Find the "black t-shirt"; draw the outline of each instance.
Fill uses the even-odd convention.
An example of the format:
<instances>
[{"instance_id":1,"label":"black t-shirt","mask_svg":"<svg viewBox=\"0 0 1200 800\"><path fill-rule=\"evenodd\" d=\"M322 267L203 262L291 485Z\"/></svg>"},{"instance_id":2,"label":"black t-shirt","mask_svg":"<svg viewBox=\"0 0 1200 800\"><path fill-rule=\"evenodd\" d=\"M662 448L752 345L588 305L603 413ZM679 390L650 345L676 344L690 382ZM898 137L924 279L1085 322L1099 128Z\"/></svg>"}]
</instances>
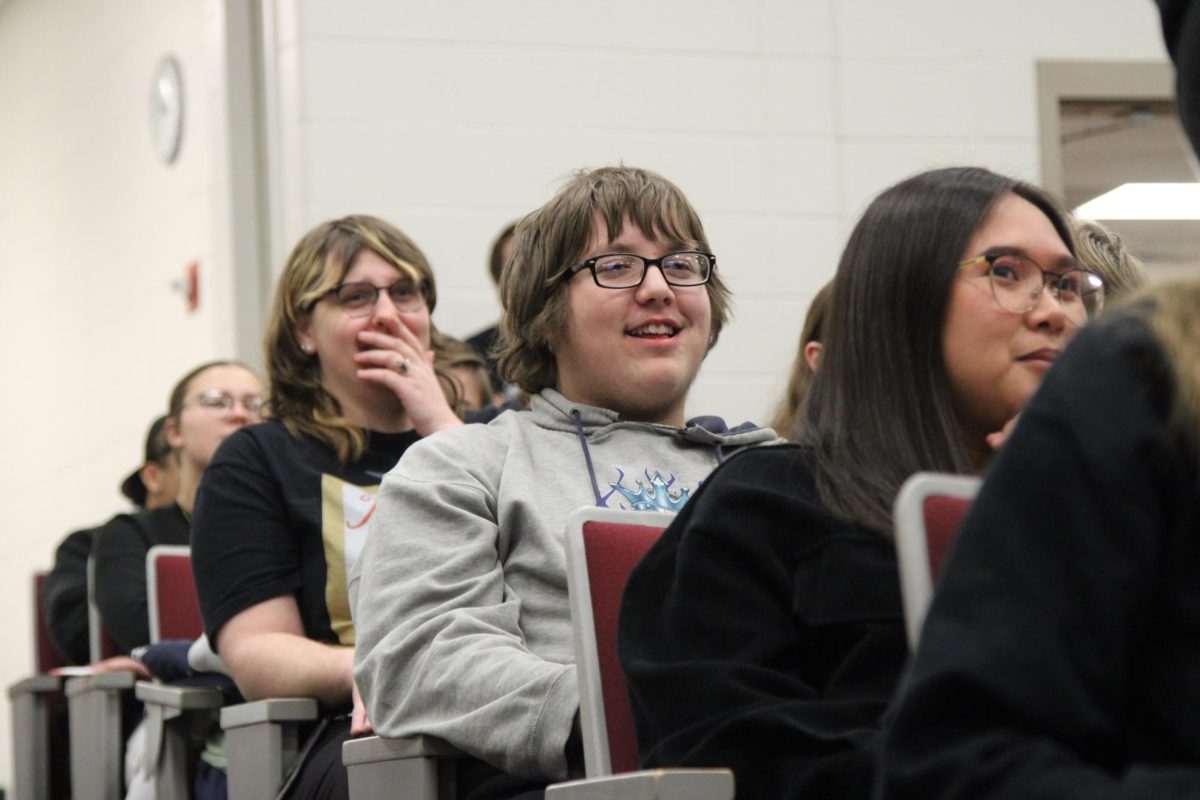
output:
<instances>
[{"instance_id":1,"label":"black t-shirt","mask_svg":"<svg viewBox=\"0 0 1200 800\"><path fill-rule=\"evenodd\" d=\"M194 513L191 554L205 629L215 649L221 628L233 617L248 608L278 596L292 594L296 598L305 633L311 639L331 644L354 645L354 635L346 587L347 566L360 554L380 481L419 436L415 431L396 434L369 433L368 451L356 463L341 465L332 449L315 439L293 437L280 422L271 421L238 429L219 447L201 482Z\"/></svg>"},{"instance_id":2,"label":"black t-shirt","mask_svg":"<svg viewBox=\"0 0 1200 800\"><path fill-rule=\"evenodd\" d=\"M733 457L712 474L631 574L622 603L618 645L633 705L644 766L728 767L734 770L739 796L761 798L870 797L877 735L907 654L894 542L831 514L817 498L806 447L782 445L750 449Z\"/></svg>"},{"instance_id":3,"label":"black t-shirt","mask_svg":"<svg viewBox=\"0 0 1200 800\"><path fill-rule=\"evenodd\" d=\"M95 600L103 623L122 653L129 653L132 649L149 643L148 607L146 573L146 554L153 545L188 545L190 523L181 508L174 503L169 506L116 516L96 531L92 547L95 573Z\"/></svg>"}]
</instances>

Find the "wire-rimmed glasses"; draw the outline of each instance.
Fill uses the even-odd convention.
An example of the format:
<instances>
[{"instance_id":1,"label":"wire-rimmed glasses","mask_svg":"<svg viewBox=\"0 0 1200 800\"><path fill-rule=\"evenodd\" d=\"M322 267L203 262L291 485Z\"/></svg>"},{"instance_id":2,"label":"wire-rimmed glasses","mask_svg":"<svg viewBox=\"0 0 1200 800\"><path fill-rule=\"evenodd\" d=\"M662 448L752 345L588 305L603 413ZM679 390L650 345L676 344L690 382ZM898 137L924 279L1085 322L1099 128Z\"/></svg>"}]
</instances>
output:
<instances>
[{"instance_id":1,"label":"wire-rimmed glasses","mask_svg":"<svg viewBox=\"0 0 1200 800\"><path fill-rule=\"evenodd\" d=\"M1046 270L1028 256L1013 252L994 252L964 260L959 265L960 269L984 262L988 265L987 273L994 298L1001 307L1010 312L1024 314L1036 306L1045 288L1049 286L1053 297L1059 302L1067 319L1077 326L1082 326L1101 312L1104 306L1105 292L1104 280L1097 274L1076 265L1060 271Z\"/></svg>"},{"instance_id":2,"label":"wire-rimmed glasses","mask_svg":"<svg viewBox=\"0 0 1200 800\"><path fill-rule=\"evenodd\" d=\"M219 388L212 388L202 392L185 402L185 405L193 402L201 408L211 412L226 413L233 410L239 402L251 417L260 417L267 400L259 393L250 393L244 394L239 397Z\"/></svg>"}]
</instances>

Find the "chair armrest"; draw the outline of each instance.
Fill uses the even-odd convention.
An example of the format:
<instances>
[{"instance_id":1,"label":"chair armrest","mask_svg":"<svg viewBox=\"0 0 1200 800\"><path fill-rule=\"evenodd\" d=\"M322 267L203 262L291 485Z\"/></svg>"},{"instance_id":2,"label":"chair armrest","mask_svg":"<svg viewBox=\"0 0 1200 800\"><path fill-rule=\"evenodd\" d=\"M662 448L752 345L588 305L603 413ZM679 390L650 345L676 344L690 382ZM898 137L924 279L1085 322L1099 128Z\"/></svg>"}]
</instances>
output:
<instances>
[{"instance_id":1,"label":"chair armrest","mask_svg":"<svg viewBox=\"0 0 1200 800\"><path fill-rule=\"evenodd\" d=\"M657 769L565 782L549 786L546 791L546 800L733 800L735 787L732 771L725 769Z\"/></svg>"},{"instance_id":2,"label":"chair armrest","mask_svg":"<svg viewBox=\"0 0 1200 800\"><path fill-rule=\"evenodd\" d=\"M318 705L314 698L273 698L223 707L220 713L221 726L224 730L228 769L229 797L241 800L272 800L278 792L284 777L292 767L299 752L299 723L318 719Z\"/></svg>"},{"instance_id":3,"label":"chair armrest","mask_svg":"<svg viewBox=\"0 0 1200 800\"><path fill-rule=\"evenodd\" d=\"M133 688L137 676L128 672L110 672L66 679L65 686L69 717L71 775L76 797L118 797L122 796L124 743L121 720L121 693Z\"/></svg>"},{"instance_id":4,"label":"chair armrest","mask_svg":"<svg viewBox=\"0 0 1200 800\"><path fill-rule=\"evenodd\" d=\"M37 674L19 681L10 685L7 689L9 700L14 700L23 695L46 694L58 692L62 689L63 680L61 676L49 674Z\"/></svg>"},{"instance_id":5,"label":"chair armrest","mask_svg":"<svg viewBox=\"0 0 1200 800\"><path fill-rule=\"evenodd\" d=\"M174 686L146 681L138 681L135 686L135 696L144 703L153 704L178 711L209 710L220 708L224 703L224 695L220 690L206 687Z\"/></svg>"},{"instance_id":6,"label":"chair armrest","mask_svg":"<svg viewBox=\"0 0 1200 800\"><path fill-rule=\"evenodd\" d=\"M428 735L404 738L389 738L371 736L345 741L342 750L342 759L347 771L351 798L355 800L385 800L396 797L396 787L405 786L405 797L414 800L453 800L456 796L456 772L455 761L465 754L443 740Z\"/></svg>"},{"instance_id":7,"label":"chair armrest","mask_svg":"<svg viewBox=\"0 0 1200 800\"><path fill-rule=\"evenodd\" d=\"M282 723L312 721L318 717L317 701L312 698L271 698L263 700L241 703L223 708L221 714L221 725L227 732L233 729L267 723Z\"/></svg>"},{"instance_id":8,"label":"chair armrest","mask_svg":"<svg viewBox=\"0 0 1200 800\"><path fill-rule=\"evenodd\" d=\"M456 758L464 755L461 751L444 741L433 736L421 736L398 738L386 738L379 736L369 736L346 741L343 745L343 764L347 766L384 761L431 757L436 758Z\"/></svg>"},{"instance_id":9,"label":"chair armrest","mask_svg":"<svg viewBox=\"0 0 1200 800\"><path fill-rule=\"evenodd\" d=\"M190 795L191 742L202 739L215 717L215 713L224 703L224 694L216 689L205 687L173 686L140 680L135 687L135 695L145 706L143 725L143 747L137 767L140 774L153 777L159 800L187 800Z\"/></svg>"},{"instance_id":10,"label":"chair armrest","mask_svg":"<svg viewBox=\"0 0 1200 800\"><path fill-rule=\"evenodd\" d=\"M65 692L68 697L74 697L91 692L102 691L116 691L132 689L137 681L137 677L133 672L115 671L82 676L70 677L65 681Z\"/></svg>"},{"instance_id":11,"label":"chair armrest","mask_svg":"<svg viewBox=\"0 0 1200 800\"><path fill-rule=\"evenodd\" d=\"M51 705L55 698L61 697L62 678L56 675L38 674L10 685L7 690L10 699L13 749L12 775L14 795L19 798L47 798L51 796L52 784L51 770L66 771L66 764L52 764L51 727Z\"/></svg>"}]
</instances>

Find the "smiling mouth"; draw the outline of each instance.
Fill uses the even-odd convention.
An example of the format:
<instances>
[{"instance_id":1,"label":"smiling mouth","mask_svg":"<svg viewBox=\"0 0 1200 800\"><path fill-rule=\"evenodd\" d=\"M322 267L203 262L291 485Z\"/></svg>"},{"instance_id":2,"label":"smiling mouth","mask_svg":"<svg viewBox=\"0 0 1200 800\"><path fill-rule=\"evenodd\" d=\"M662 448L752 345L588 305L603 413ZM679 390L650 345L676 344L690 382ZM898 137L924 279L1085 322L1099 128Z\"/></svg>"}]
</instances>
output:
<instances>
[{"instance_id":1,"label":"smiling mouth","mask_svg":"<svg viewBox=\"0 0 1200 800\"><path fill-rule=\"evenodd\" d=\"M1017 360L1024 362L1038 362L1053 363L1059 355L1059 351L1048 349L1040 350L1020 356Z\"/></svg>"},{"instance_id":2,"label":"smiling mouth","mask_svg":"<svg viewBox=\"0 0 1200 800\"><path fill-rule=\"evenodd\" d=\"M642 338L656 338L663 337L670 338L676 335L679 329L667 324L661 323L651 323L628 330L626 334L632 336Z\"/></svg>"}]
</instances>

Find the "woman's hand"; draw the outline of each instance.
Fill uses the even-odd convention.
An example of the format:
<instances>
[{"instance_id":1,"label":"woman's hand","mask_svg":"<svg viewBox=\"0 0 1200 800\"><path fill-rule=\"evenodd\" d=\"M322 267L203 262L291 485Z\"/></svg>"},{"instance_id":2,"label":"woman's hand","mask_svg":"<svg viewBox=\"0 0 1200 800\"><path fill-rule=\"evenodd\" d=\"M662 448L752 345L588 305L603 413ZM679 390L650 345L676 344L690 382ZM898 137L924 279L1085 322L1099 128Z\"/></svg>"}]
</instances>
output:
<instances>
[{"instance_id":1,"label":"woman's hand","mask_svg":"<svg viewBox=\"0 0 1200 800\"><path fill-rule=\"evenodd\" d=\"M373 729L367 716L366 709L356 684L352 681L352 699L351 732L351 736L359 736L373 733Z\"/></svg>"},{"instance_id":2,"label":"woman's hand","mask_svg":"<svg viewBox=\"0 0 1200 800\"><path fill-rule=\"evenodd\" d=\"M130 672L149 681L151 675L148 669L140 662L128 656L116 656L93 663L89 665L93 673L99 674L111 672Z\"/></svg>"},{"instance_id":3,"label":"woman's hand","mask_svg":"<svg viewBox=\"0 0 1200 800\"><path fill-rule=\"evenodd\" d=\"M424 346L412 331L398 319L388 318L383 323L389 330L370 329L358 333L359 342L374 349L358 353L355 358L360 367L358 374L362 379L378 383L390 389L403 403L409 421L420 435L425 436L440 430L462 424L449 405L433 367L434 353Z\"/></svg>"},{"instance_id":4,"label":"woman's hand","mask_svg":"<svg viewBox=\"0 0 1200 800\"><path fill-rule=\"evenodd\" d=\"M994 450L998 450L1010 436L1019 418L1019 414L1013 417L1005 424L1001 430L987 435L986 439L988 446Z\"/></svg>"}]
</instances>

